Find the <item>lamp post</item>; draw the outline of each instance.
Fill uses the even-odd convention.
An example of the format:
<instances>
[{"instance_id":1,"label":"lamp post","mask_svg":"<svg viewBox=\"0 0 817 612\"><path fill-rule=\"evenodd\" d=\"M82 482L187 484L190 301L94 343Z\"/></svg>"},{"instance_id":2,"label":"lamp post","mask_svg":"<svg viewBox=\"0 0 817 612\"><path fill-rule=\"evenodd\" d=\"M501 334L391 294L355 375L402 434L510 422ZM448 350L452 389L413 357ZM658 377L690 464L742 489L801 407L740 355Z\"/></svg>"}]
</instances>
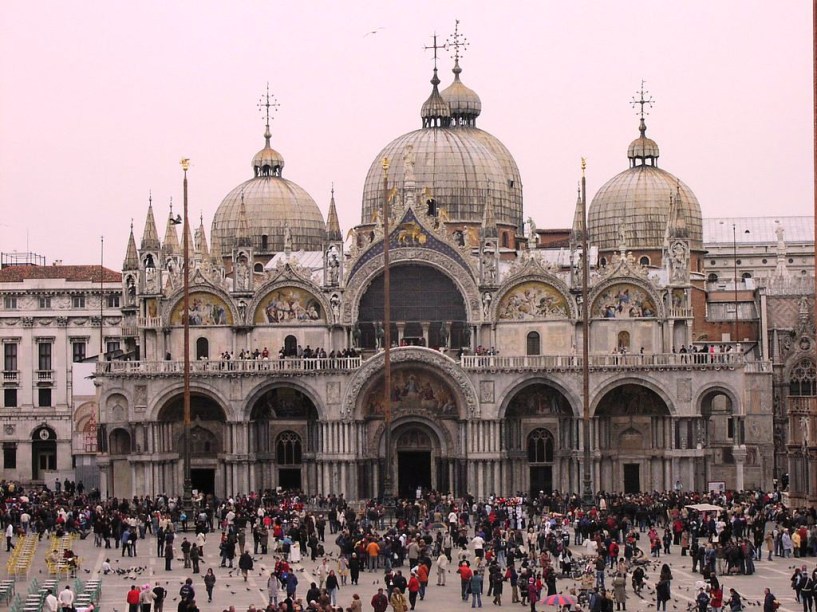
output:
<instances>
[{"instance_id":1,"label":"lamp post","mask_svg":"<svg viewBox=\"0 0 817 612\"><path fill-rule=\"evenodd\" d=\"M384 175L383 182L383 220L384 236L383 245L384 273L384 335L383 339L384 347L384 397L385 445L385 471L383 481L383 504L388 512L393 503L393 482L392 449L391 414L391 375L390 358L391 336L390 295L389 226L389 205L388 172L390 163L388 158L383 158L382 165Z\"/></svg>"},{"instance_id":2,"label":"lamp post","mask_svg":"<svg viewBox=\"0 0 817 612\"><path fill-rule=\"evenodd\" d=\"M590 411L589 400L589 315L588 288L589 266L586 205L586 180L585 176L586 160L582 158L581 166L582 170L581 185L581 229L582 251L582 283L581 287L582 309L582 372L583 442L583 491L582 495L583 505L587 508L594 506L594 498L591 483Z\"/></svg>"},{"instance_id":3,"label":"lamp post","mask_svg":"<svg viewBox=\"0 0 817 612\"><path fill-rule=\"evenodd\" d=\"M191 451L190 447L191 427L190 361L189 328L189 296L190 298L188 255L189 251L188 198L188 185L187 172L189 168L189 159L183 158L180 162L184 173L183 184L183 321L183 419L184 426L183 447L183 487L182 506L189 511L192 507Z\"/></svg>"}]
</instances>

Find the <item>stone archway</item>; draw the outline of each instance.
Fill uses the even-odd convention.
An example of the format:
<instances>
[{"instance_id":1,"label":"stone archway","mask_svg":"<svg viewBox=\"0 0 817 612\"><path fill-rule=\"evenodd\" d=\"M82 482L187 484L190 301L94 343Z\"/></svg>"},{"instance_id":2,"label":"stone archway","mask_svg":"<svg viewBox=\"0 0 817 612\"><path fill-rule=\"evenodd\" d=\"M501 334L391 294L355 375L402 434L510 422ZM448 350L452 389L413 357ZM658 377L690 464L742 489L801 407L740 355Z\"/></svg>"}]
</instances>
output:
<instances>
[{"instance_id":1,"label":"stone archway","mask_svg":"<svg viewBox=\"0 0 817 612\"><path fill-rule=\"evenodd\" d=\"M414 498L418 487L424 491L433 490L446 490L448 477L443 468L445 459L443 445L438 433L426 420L409 418L396 425L392 431L392 457L384 459L393 466L395 490L400 497ZM385 444L385 435L380 442ZM384 447L381 454L385 453Z\"/></svg>"},{"instance_id":2,"label":"stone archway","mask_svg":"<svg viewBox=\"0 0 817 612\"><path fill-rule=\"evenodd\" d=\"M191 422L190 429L190 473L193 489L208 494L217 493L222 494L226 492L227 487L221 487L217 484L225 481L223 459L222 455L234 452L231 442L231 427L227 420L226 411L219 401L204 393L194 390L191 394L190 409ZM182 466L185 437L183 395L179 393L166 399L157 412L157 419L156 453L174 453L178 457L169 470L164 470L160 479L160 490L173 490L171 484L174 480L178 483L183 482L184 476Z\"/></svg>"},{"instance_id":3,"label":"stone archway","mask_svg":"<svg viewBox=\"0 0 817 612\"><path fill-rule=\"evenodd\" d=\"M596 488L633 493L649 490L669 490L673 485L670 456L674 445L671 410L663 398L652 388L633 382L626 382L607 390L599 399L595 408L593 422L600 458L596 466Z\"/></svg>"},{"instance_id":4,"label":"stone archway","mask_svg":"<svg viewBox=\"0 0 817 612\"><path fill-rule=\"evenodd\" d=\"M564 393L554 385L544 380L537 380L515 389L508 398L503 413L503 432L502 447L508 456L510 482L503 483L508 491L526 490L536 493L543 491L548 494L554 489L567 490L578 490L575 486L571 489L570 464L571 449L578 448L574 430L570 425L573 421L573 412L570 402ZM543 440L543 431L549 435L551 452L546 454L547 460L529 452L532 439Z\"/></svg>"},{"instance_id":5,"label":"stone archway","mask_svg":"<svg viewBox=\"0 0 817 612\"><path fill-rule=\"evenodd\" d=\"M277 385L266 389L254 396L249 405L249 454L254 460L251 467L256 488L260 490L271 489L281 486L286 489L296 489L309 490L315 480L314 468L319 451L319 411L313 399L303 391L290 385Z\"/></svg>"}]
</instances>

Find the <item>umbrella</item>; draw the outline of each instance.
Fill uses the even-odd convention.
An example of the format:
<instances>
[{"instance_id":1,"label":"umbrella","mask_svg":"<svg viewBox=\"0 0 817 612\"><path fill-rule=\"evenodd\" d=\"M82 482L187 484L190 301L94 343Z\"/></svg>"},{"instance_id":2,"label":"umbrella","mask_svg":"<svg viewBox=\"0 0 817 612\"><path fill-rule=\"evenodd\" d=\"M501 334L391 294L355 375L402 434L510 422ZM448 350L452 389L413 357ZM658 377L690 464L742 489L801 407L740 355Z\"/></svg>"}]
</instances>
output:
<instances>
[{"instance_id":1,"label":"umbrella","mask_svg":"<svg viewBox=\"0 0 817 612\"><path fill-rule=\"evenodd\" d=\"M545 605L564 606L571 605L576 605L576 599L569 595L560 593L546 596L542 599L540 603L544 603Z\"/></svg>"},{"instance_id":2,"label":"umbrella","mask_svg":"<svg viewBox=\"0 0 817 612\"><path fill-rule=\"evenodd\" d=\"M702 504L688 505L686 507L700 512L719 511L723 511L723 508L712 504L704 503L700 503Z\"/></svg>"}]
</instances>

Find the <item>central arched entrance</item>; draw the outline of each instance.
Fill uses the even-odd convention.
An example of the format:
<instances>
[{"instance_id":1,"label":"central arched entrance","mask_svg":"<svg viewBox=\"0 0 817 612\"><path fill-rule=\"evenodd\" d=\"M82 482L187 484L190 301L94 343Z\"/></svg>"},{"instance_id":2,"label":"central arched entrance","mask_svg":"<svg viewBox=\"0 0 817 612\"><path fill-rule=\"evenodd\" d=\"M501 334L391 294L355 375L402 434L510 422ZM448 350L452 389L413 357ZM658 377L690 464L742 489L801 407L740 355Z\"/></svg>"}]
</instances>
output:
<instances>
[{"instance_id":1,"label":"central arched entrance","mask_svg":"<svg viewBox=\"0 0 817 612\"><path fill-rule=\"evenodd\" d=\"M398 493L399 497L414 497L418 488L422 491L432 489L432 454L434 446L428 431L422 427L415 425L407 425L400 431L396 432L397 473Z\"/></svg>"}]
</instances>

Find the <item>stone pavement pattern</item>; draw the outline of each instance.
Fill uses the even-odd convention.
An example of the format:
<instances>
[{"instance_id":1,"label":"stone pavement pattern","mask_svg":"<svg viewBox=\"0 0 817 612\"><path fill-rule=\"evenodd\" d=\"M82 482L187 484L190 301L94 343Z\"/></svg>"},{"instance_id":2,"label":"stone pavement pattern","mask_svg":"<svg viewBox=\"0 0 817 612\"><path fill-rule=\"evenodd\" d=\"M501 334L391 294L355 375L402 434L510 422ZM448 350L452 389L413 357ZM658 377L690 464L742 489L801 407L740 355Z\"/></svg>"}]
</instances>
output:
<instances>
[{"instance_id":1,"label":"stone pavement pattern","mask_svg":"<svg viewBox=\"0 0 817 612\"><path fill-rule=\"evenodd\" d=\"M81 581L95 576L103 581L99 610L125 612L127 608L125 597L132 584L141 585L157 581L169 591L164 610L172 612L176 609L179 589L187 577L193 577L199 610L218 612L233 604L238 612L244 612L250 605L265 606L267 602L267 577L274 562L272 554L254 556L255 566L246 584L240 575L235 557L233 570L219 567L218 543L219 533L209 534L199 575L193 575L177 558L170 572L165 571L165 560L156 556L156 540L149 533L144 540L138 540L136 557L122 557L119 549L96 548L93 544L93 536L75 542L74 552L83 560L79 575ZM764 587L770 587L781 603L781 612L798 612L803 608L795 599L789 580L794 568L803 562L799 559L785 559L778 557L770 562L764 560L756 563L756 573L751 576L720 576L726 599L731 586L748 600L748 611L762 609ZM701 579L700 574L692 574L690 557L681 557L679 547L673 547L673 554L661 557L653 568L647 570L647 587L643 593L644 599L636 598L627 580L627 611L655 610L653 582L663 562L669 562L673 572L672 597L668 610L685 610L693 604L696 593L695 583ZM454 567L449 568L446 587L436 586L436 566L431 572L425 600L417 602L417 610L445 611L470 608L470 603L461 601L459 578ZM359 593L365 611L371 611L370 601L379 586L383 586L383 570L376 572L361 572L359 584L341 587L338 603L347 608L354 593ZM44 557L49 546L45 539L38 545L35 561L28 580L19 579L16 591L24 596L30 580L36 577L41 582L48 575ZM313 564L307 556L296 567L299 582L297 596L304 597L320 559ZM213 603L207 603L203 577L208 567L213 567L217 578ZM107 556L115 570L131 570L125 574L102 575L101 566ZM327 534L326 551L332 561L337 559L337 548L334 544L334 535ZM502 596L503 607L522 609L519 604L511 604L510 588L506 587ZM567 592L575 584L571 579L557 581L557 590ZM817 558L809 558L805 561L810 572L817 566ZM58 591L75 581L63 578L58 583ZM483 592L483 606L492 607L492 599L486 596ZM539 603L537 610L556 609ZM407 576L408 566L400 568ZM253 542L248 537L250 550Z\"/></svg>"}]
</instances>

